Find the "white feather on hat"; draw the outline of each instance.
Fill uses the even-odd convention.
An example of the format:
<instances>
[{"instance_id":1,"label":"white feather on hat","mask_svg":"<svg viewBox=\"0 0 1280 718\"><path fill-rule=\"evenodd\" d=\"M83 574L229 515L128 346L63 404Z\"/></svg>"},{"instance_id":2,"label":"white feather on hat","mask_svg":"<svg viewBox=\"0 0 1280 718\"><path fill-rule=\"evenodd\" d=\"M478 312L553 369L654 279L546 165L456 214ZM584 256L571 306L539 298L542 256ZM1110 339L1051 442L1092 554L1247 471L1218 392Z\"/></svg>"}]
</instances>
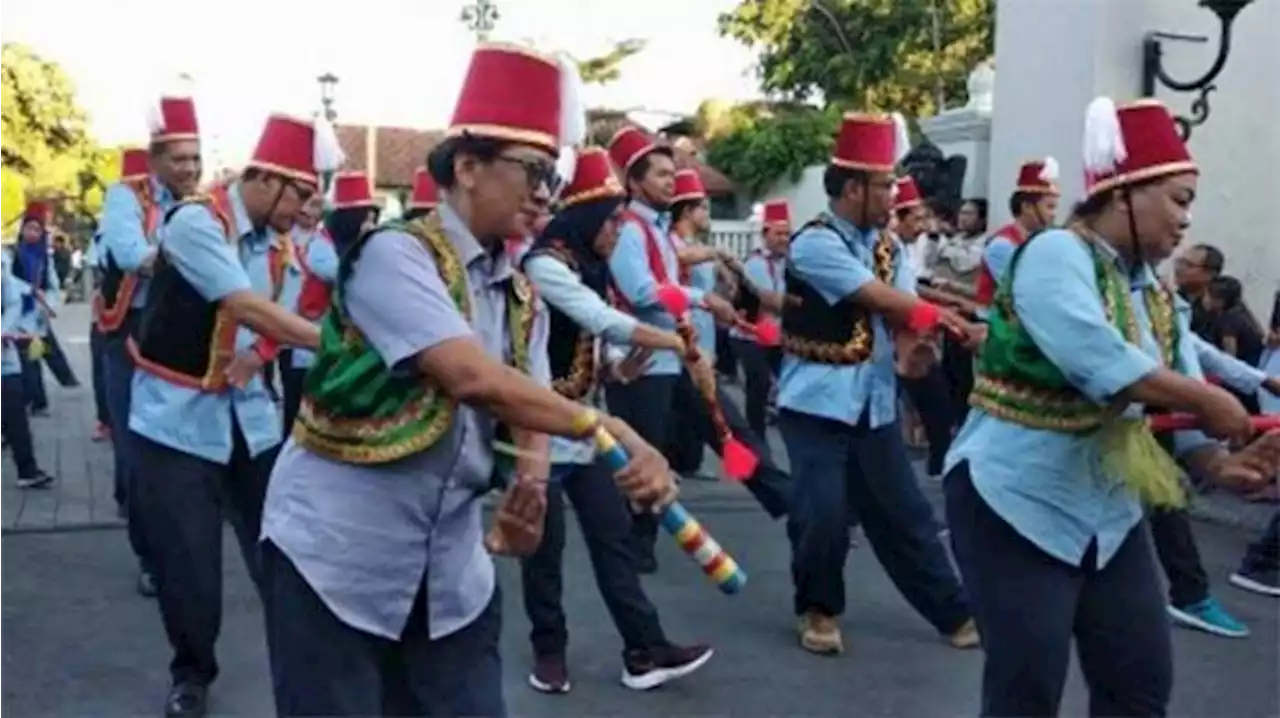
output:
<instances>
[{"instance_id":1,"label":"white feather on hat","mask_svg":"<svg viewBox=\"0 0 1280 718\"><path fill-rule=\"evenodd\" d=\"M911 148L909 129L905 118L900 112L894 112L891 116L894 124L895 136L894 158L895 164L899 164L909 152Z\"/></svg>"},{"instance_id":2,"label":"white feather on hat","mask_svg":"<svg viewBox=\"0 0 1280 718\"><path fill-rule=\"evenodd\" d=\"M1048 156L1044 159L1042 168L1038 175L1039 179L1048 183L1052 183L1058 180L1060 175L1060 168L1058 163L1053 156Z\"/></svg>"},{"instance_id":3,"label":"white feather on hat","mask_svg":"<svg viewBox=\"0 0 1280 718\"><path fill-rule=\"evenodd\" d=\"M1086 111L1085 126L1083 140L1083 159L1085 169L1094 175L1102 175L1114 171L1118 164L1127 159L1127 152L1115 103L1109 97L1098 97L1091 102Z\"/></svg>"},{"instance_id":4,"label":"white feather on hat","mask_svg":"<svg viewBox=\"0 0 1280 718\"><path fill-rule=\"evenodd\" d=\"M338 140L334 126L322 116L316 118L314 122L313 164L317 173L326 173L333 172L339 169L345 161L345 155Z\"/></svg>"}]
</instances>

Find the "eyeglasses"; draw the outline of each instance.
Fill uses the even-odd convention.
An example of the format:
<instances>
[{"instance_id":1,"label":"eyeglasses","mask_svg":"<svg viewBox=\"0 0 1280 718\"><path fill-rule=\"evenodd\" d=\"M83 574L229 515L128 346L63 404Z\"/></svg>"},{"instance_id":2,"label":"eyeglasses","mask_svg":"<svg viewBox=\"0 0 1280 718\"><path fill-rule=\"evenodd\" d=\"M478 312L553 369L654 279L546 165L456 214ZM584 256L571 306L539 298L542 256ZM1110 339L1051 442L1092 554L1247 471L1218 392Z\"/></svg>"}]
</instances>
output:
<instances>
[{"instance_id":1,"label":"eyeglasses","mask_svg":"<svg viewBox=\"0 0 1280 718\"><path fill-rule=\"evenodd\" d=\"M548 163L535 160L498 154L495 159L521 166L524 170L530 189L535 189L543 185L554 195L564 181L559 176L554 166Z\"/></svg>"}]
</instances>

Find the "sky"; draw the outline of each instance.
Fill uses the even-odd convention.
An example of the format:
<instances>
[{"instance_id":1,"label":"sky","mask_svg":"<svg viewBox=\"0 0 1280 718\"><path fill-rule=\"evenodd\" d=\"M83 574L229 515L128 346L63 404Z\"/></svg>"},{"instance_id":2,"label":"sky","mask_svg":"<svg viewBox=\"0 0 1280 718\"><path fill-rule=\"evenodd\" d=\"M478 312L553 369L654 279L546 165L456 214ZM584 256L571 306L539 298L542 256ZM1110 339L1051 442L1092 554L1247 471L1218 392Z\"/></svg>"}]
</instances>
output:
<instances>
[{"instance_id":1,"label":"sky","mask_svg":"<svg viewBox=\"0 0 1280 718\"><path fill-rule=\"evenodd\" d=\"M211 5L158 0L6 0L2 41L23 43L62 66L75 82L80 102L91 115L95 135L105 144L145 143L148 109L159 95L184 88L196 98L208 165L237 166L247 159L266 115L272 110L309 116L319 105L318 76L329 71L340 78L334 94L339 121L435 129L447 124L475 38L459 19L463 7L476 0L363 0L357 3L326 3L313 0L219 0ZM587 105L691 112L705 98L746 99L758 97L750 50L716 33L716 15L736 4L736 0L495 0L500 16L490 40L530 41L542 51L565 51L580 59L608 51L615 41L635 37L649 41L645 50L624 63L620 80L607 86L587 88ZM193 78L189 86L176 79L184 72Z\"/></svg>"}]
</instances>

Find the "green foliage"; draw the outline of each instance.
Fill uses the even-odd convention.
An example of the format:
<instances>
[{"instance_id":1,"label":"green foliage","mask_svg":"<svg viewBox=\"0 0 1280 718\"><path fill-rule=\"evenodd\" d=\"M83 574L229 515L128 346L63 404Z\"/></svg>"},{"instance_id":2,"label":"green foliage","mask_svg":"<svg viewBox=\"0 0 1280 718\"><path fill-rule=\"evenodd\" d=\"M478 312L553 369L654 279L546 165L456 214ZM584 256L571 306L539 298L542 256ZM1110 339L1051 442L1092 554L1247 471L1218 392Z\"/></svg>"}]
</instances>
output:
<instances>
[{"instance_id":1,"label":"green foliage","mask_svg":"<svg viewBox=\"0 0 1280 718\"><path fill-rule=\"evenodd\" d=\"M621 74L621 64L627 59L641 52L646 46L646 40L632 38L615 43L613 49L603 55L578 61L578 68L584 83L604 85L617 80Z\"/></svg>"},{"instance_id":2,"label":"green foliage","mask_svg":"<svg viewBox=\"0 0 1280 718\"><path fill-rule=\"evenodd\" d=\"M780 179L797 180L806 167L823 162L830 156L834 135L839 123L840 113L834 106L821 110L803 106L772 108L765 106L743 105L715 118L718 134L712 134L707 152L707 161L754 195L758 195Z\"/></svg>"},{"instance_id":3,"label":"green foliage","mask_svg":"<svg viewBox=\"0 0 1280 718\"><path fill-rule=\"evenodd\" d=\"M720 33L759 50L759 71L762 89L802 101L820 90L826 101L865 111L900 111L909 116L931 116L940 110L935 99L939 86L950 105L963 101L965 80L974 66L994 53L994 0L742 0L737 7L719 18ZM935 53L935 18L938 49Z\"/></svg>"},{"instance_id":4,"label":"green foliage","mask_svg":"<svg viewBox=\"0 0 1280 718\"><path fill-rule=\"evenodd\" d=\"M100 148L88 132L89 117L77 103L73 83L56 63L42 58L24 46L7 42L1 47L0 119L2 123L3 195L3 220L6 225L23 212L26 197L35 195L69 200L61 209L92 215L100 209L104 186L118 178L120 151Z\"/></svg>"}]
</instances>

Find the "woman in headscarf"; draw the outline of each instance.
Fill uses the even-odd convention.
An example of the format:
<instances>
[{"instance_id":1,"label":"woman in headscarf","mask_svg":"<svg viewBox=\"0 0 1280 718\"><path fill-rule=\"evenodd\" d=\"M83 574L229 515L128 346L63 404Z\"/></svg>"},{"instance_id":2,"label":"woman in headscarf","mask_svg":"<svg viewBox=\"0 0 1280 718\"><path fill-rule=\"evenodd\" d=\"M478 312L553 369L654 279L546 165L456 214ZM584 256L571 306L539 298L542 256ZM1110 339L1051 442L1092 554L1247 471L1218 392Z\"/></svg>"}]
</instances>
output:
<instances>
[{"instance_id":1,"label":"woman in headscarf","mask_svg":"<svg viewBox=\"0 0 1280 718\"><path fill-rule=\"evenodd\" d=\"M629 508L590 444L553 438L544 535L537 552L522 562L523 600L531 623L535 663L528 680L537 691L564 694L570 687L566 658L567 634L561 601L562 583L561 559L565 542L564 494L573 503L603 599L624 642L622 683L635 690L649 689L696 671L713 655L710 646L678 646L667 641L655 610L640 585L631 545ZM641 374L652 349L685 351L679 336L644 324L610 306L605 299L610 282L607 260L616 244L620 213L625 199L604 151L593 147L578 156L572 181L562 194L561 207L524 257L522 268L551 312L548 351L554 389L563 395L591 405L597 388L600 341L636 347L625 358L604 368L615 380L626 382Z\"/></svg>"},{"instance_id":2,"label":"woman in headscarf","mask_svg":"<svg viewBox=\"0 0 1280 718\"><path fill-rule=\"evenodd\" d=\"M32 339L20 343L26 399L32 414L48 415L48 400L43 378L41 360L46 361L62 386L72 388L79 385L56 338L49 320L56 315L56 309L60 304L61 285L52 259L48 229L49 210L43 203L33 202L27 208L22 221L20 240L15 249L11 270L16 279L22 280L27 291L23 295L20 329Z\"/></svg>"}]
</instances>

